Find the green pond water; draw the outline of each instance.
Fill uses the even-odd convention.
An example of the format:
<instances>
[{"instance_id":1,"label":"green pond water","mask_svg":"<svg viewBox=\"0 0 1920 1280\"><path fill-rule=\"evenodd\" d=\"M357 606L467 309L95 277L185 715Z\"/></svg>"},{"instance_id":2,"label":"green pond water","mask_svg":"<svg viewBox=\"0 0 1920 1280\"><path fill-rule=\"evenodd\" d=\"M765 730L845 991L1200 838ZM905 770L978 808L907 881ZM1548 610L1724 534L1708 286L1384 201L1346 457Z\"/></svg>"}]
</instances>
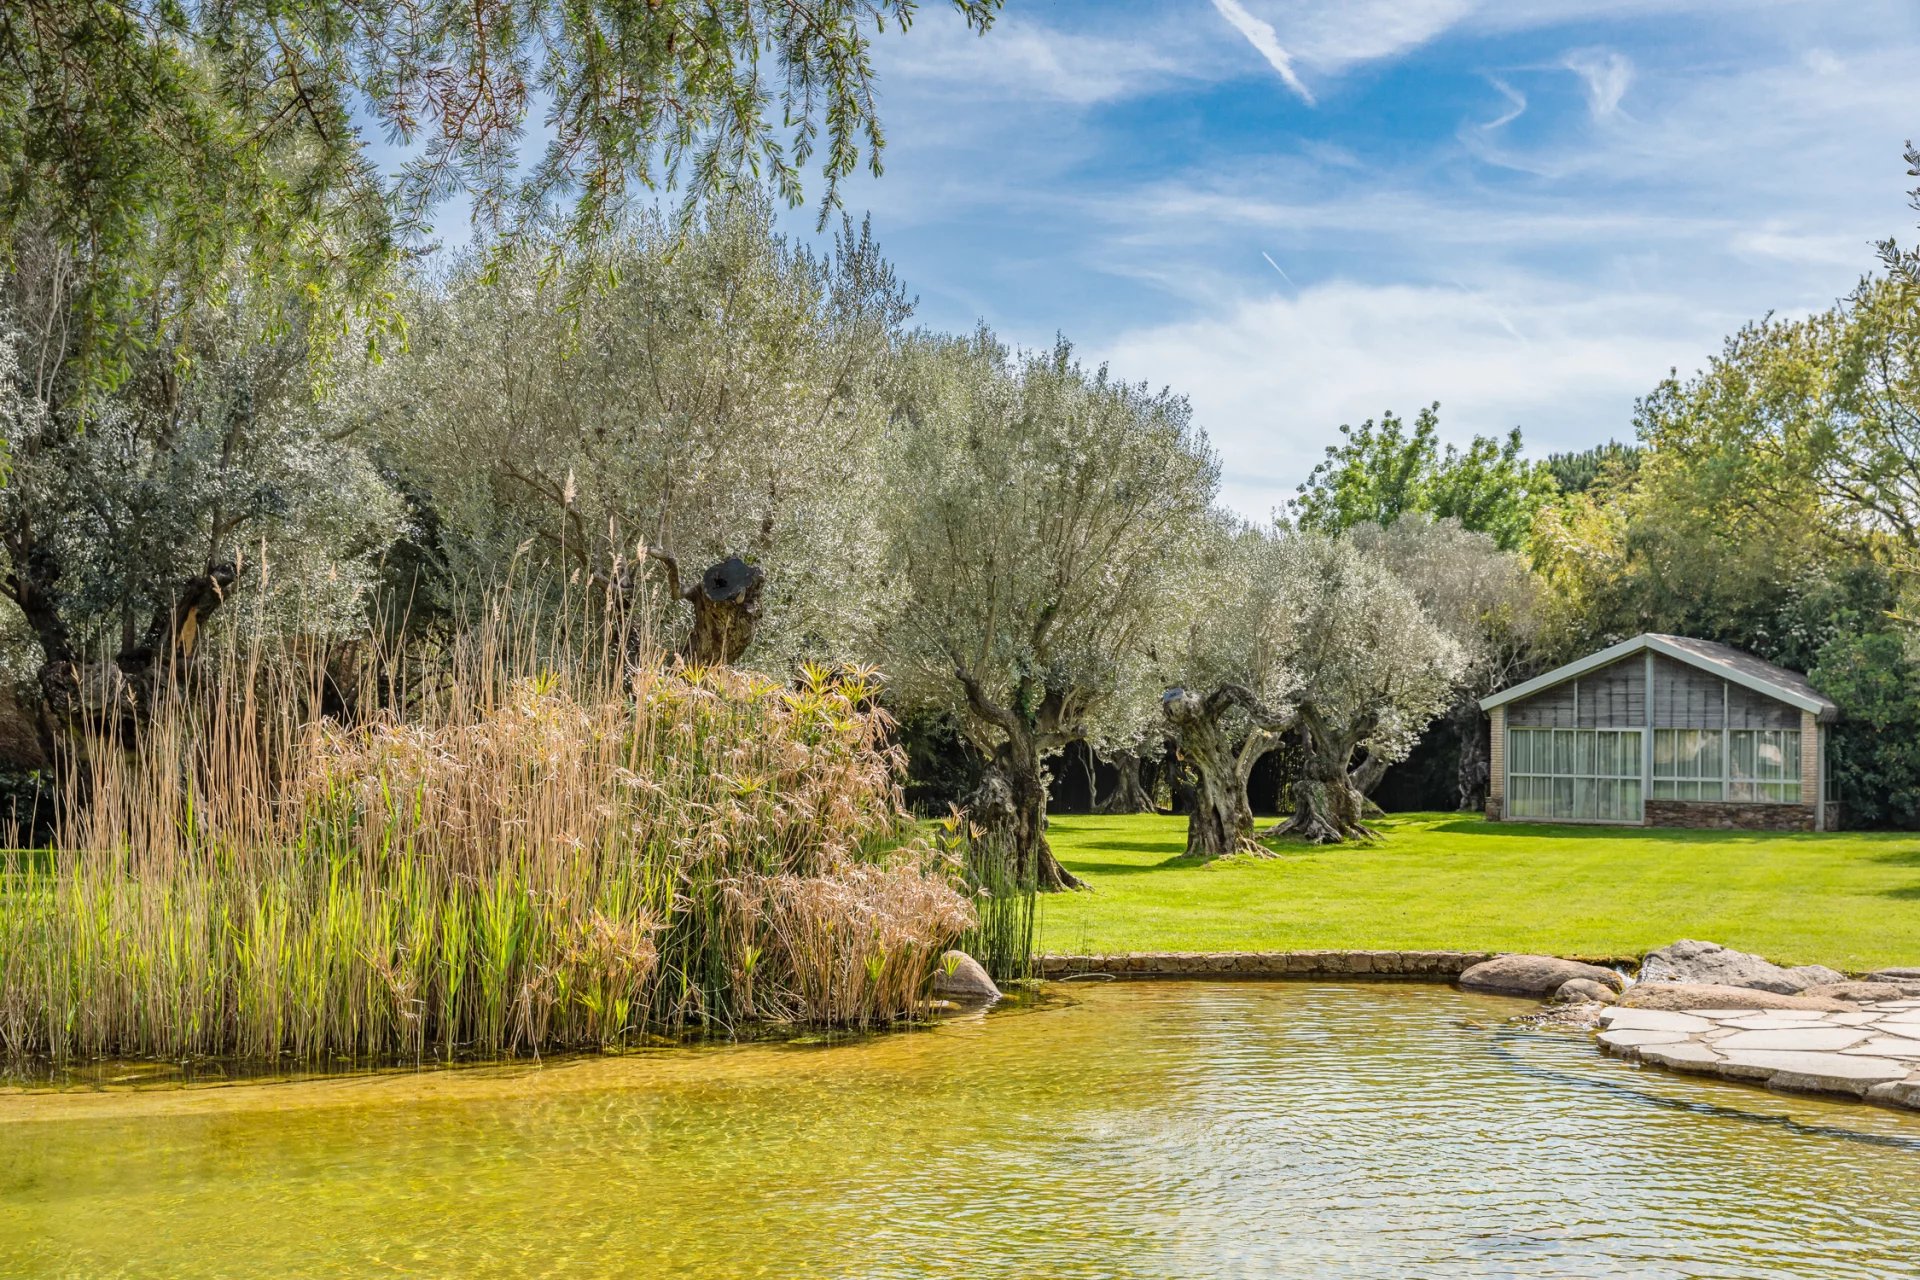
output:
<instances>
[{"instance_id":1,"label":"green pond water","mask_svg":"<svg viewBox=\"0 0 1920 1280\"><path fill-rule=\"evenodd\" d=\"M1514 1028L1519 1003L1417 985L1070 984L1036 1006L838 1043L685 1047L563 1062L214 1086L0 1092L0 1276L1605 1277L1912 1277L1920 1273L1920 1117L1663 1075L1598 1056L1587 1037Z\"/></svg>"}]
</instances>

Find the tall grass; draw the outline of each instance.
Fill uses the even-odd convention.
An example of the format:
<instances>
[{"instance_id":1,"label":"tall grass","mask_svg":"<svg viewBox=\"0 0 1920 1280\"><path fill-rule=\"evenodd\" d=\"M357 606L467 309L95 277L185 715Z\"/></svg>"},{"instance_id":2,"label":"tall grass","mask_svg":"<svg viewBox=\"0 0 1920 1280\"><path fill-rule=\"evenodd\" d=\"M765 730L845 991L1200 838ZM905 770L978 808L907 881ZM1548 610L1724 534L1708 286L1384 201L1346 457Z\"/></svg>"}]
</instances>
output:
<instances>
[{"instance_id":1,"label":"tall grass","mask_svg":"<svg viewBox=\"0 0 1920 1280\"><path fill-rule=\"evenodd\" d=\"M165 688L131 742L95 742L76 770L51 861L12 860L0 892L0 1055L15 1062L116 1056L414 1060L618 1045L649 1034L773 1019L870 1026L920 1009L939 953L975 921L950 848L914 832L901 804L899 758L867 674L810 670L790 686L741 672L608 660L629 647L603 639L583 653L520 634L497 618L431 662L377 664L364 683L391 708L346 725L319 715L327 674L317 661L255 647L233 650Z\"/></svg>"},{"instance_id":2,"label":"tall grass","mask_svg":"<svg viewBox=\"0 0 1920 1280\"><path fill-rule=\"evenodd\" d=\"M1020 860L1008 842L973 832L960 812L940 821L936 840L960 859L964 881L975 907L975 924L961 936L958 946L979 961L997 982L1023 981L1034 977L1033 946L1036 925L1037 883L1031 870L1021 875Z\"/></svg>"}]
</instances>

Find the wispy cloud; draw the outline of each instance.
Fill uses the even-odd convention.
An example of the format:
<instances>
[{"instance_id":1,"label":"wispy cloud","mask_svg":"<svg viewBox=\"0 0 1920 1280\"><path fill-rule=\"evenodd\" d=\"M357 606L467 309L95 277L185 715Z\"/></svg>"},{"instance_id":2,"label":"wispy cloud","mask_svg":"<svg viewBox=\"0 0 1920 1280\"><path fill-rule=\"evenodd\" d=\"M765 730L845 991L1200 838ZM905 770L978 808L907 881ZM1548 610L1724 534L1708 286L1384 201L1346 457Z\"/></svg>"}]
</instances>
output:
<instances>
[{"instance_id":1,"label":"wispy cloud","mask_svg":"<svg viewBox=\"0 0 1920 1280\"><path fill-rule=\"evenodd\" d=\"M1254 15L1238 0L1213 0L1214 7L1261 55L1281 78L1284 83L1310 105L1315 104L1314 96L1294 71L1292 56L1282 46L1272 25Z\"/></svg>"},{"instance_id":2,"label":"wispy cloud","mask_svg":"<svg viewBox=\"0 0 1920 1280\"><path fill-rule=\"evenodd\" d=\"M1528 100L1523 94L1504 81L1496 77L1489 77L1489 81L1507 101L1509 107L1502 114L1477 126L1483 133L1498 130L1524 114L1528 105Z\"/></svg>"},{"instance_id":3,"label":"wispy cloud","mask_svg":"<svg viewBox=\"0 0 1920 1280\"><path fill-rule=\"evenodd\" d=\"M1620 103L1633 79L1634 69L1631 60L1616 50L1585 49L1571 52L1564 58L1563 65L1582 79L1585 84L1590 114L1598 120L1618 113Z\"/></svg>"}]
</instances>

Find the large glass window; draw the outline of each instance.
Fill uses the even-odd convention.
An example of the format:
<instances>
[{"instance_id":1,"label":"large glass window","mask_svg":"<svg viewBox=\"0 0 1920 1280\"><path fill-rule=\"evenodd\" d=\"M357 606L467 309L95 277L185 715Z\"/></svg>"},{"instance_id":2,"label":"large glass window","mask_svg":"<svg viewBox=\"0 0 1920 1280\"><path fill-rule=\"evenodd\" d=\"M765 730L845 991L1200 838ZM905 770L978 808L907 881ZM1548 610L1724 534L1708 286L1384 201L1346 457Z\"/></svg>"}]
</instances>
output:
<instances>
[{"instance_id":1,"label":"large glass window","mask_svg":"<svg viewBox=\"0 0 1920 1280\"><path fill-rule=\"evenodd\" d=\"M1800 803L1800 747L1798 730L1661 729L1654 732L1653 798L1662 799L1781 803Z\"/></svg>"},{"instance_id":2,"label":"large glass window","mask_svg":"<svg viewBox=\"0 0 1920 1280\"><path fill-rule=\"evenodd\" d=\"M1508 813L1515 818L1609 821L1638 821L1641 816L1641 766L1642 738L1640 730L1541 729L1516 728L1508 730Z\"/></svg>"},{"instance_id":3,"label":"large glass window","mask_svg":"<svg viewBox=\"0 0 1920 1280\"><path fill-rule=\"evenodd\" d=\"M1653 793L1654 799L1696 800L1724 800L1724 731L1717 729L1661 729L1654 732Z\"/></svg>"},{"instance_id":4,"label":"large glass window","mask_svg":"<svg viewBox=\"0 0 1920 1280\"><path fill-rule=\"evenodd\" d=\"M1729 734L1729 800L1781 803L1799 803L1801 778L1799 732L1785 730L1731 730Z\"/></svg>"}]
</instances>

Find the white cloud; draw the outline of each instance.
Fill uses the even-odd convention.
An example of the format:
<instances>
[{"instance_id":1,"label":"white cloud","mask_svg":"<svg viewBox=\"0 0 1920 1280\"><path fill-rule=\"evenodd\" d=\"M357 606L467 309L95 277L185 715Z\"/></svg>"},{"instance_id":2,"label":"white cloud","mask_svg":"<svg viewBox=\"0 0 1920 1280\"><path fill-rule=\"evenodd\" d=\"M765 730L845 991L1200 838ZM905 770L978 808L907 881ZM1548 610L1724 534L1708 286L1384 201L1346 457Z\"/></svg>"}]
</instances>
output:
<instances>
[{"instance_id":1,"label":"white cloud","mask_svg":"<svg viewBox=\"0 0 1920 1280\"><path fill-rule=\"evenodd\" d=\"M1196 78L1194 59L1175 29L1135 30L1125 39L1047 26L1015 15L1002 18L983 36L952 14L937 10L916 21L909 35L884 45L883 85L906 83L918 94L930 89L949 105L958 97L1017 101L1036 99L1088 105L1129 97L1170 82Z\"/></svg>"},{"instance_id":2,"label":"white cloud","mask_svg":"<svg viewBox=\"0 0 1920 1280\"><path fill-rule=\"evenodd\" d=\"M1334 282L1284 296L1242 299L1204 318L1124 332L1100 351L1120 374L1186 391L1224 459L1227 501L1249 517L1262 517L1287 499L1343 423L1356 423L1390 409L1406 415L1438 399L1444 437L1456 441L1522 426L1533 451L1582 447L1630 433L1631 407L1677 361L1687 367L1705 356L1735 320L1663 294L1596 293L1541 279L1515 278L1474 289Z\"/></svg>"},{"instance_id":3,"label":"white cloud","mask_svg":"<svg viewBox=\"0 0 1920 1280\"><path fill-rule=\"evenodd\" d=\"M1569 53L1564 60L1564 66L1582 79L1585 84L1590 112L1594 118L1601 119L1614 115L1633 78L1633 64L1625 55L1613 50L1585 49Z\"/></svg>"},{"instance_id":4,"label":"white cloud","mask_svg":"<svg viewBox=\"0 0 1920 1280\"><path fill-rule=\"evenodd\" d=\"M1212 0L1215 8L1261 55L1277 73L1285 84L1311 106L1315 98L1295 73L1291 56L1281 45L1272 25L1249 12L1239 0Z\"/></svg>"}]
</instances>

